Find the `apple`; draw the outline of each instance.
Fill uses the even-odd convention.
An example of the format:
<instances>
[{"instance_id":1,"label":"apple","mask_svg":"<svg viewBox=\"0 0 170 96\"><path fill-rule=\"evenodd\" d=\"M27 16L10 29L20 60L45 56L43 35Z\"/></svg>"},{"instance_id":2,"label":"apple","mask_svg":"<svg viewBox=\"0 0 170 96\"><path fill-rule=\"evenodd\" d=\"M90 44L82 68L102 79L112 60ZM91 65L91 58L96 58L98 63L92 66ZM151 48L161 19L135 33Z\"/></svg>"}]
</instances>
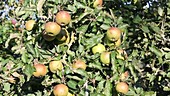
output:
<instances>
[{"instance_id":1,"label":"apple","mask_svg":"<svg viewBox=\"0 0 170 96\"><path fill-rule=\"evenodd\" d=\"M70 41L70 35L66 29L62 29L60 33L56 36L56 39L54 43L58 45L64 45L69 43Z\"/></svg>"},{"instance_id":2,"label":"apple","mask_svg":"<svg viewBox=\"0 0 170 96\"><path fill-rule=\"evenodd\" d=\"M34 64L35 69L35 73L34 71L33 74L35 77L39 77L44 76L47 74L47 69L45 65L43 64Z\"/></svg>"},{"instance_id":3,"label":"apple","mask_svg":"<svg viewBox=\"0 0 170 96\"><path fill-rule=\"evenodd\" d=\"M36 22L34 21L36 20L28 20L25 25L26 30L30 31L31 30L32 30Z\"/></svg>"},{"instance_id":4,"label":"apple","mask_svg":"<svg viewBox=\"0 0 170 96\"><path fill-rule=\"evenodd\" d=\"M77 60L75 60L72 65L72 68L75 69L81 69L85 70L87 66L83 60L79 59Z\"/></svg>"},{"instance_id":5,"label":"apple","mask_svg":"<svg viewBox=\"0 0 170 96\"><path fill-rule=\"evenodd\" d=\"M55 36L60 33L61 29L60 25L56 24L58 23L52 22L47 22L45 25L45 30L46 34L50 35L51 36Z\"/></svg>"},{"instance_id":6,"label":"apple","mask_svg":"<svg viewBox=\"0 0 170 96\"><path fill-rule=\"evenodd\" d=\"M120 37L121 39L121 30L115 27L112 27L108 29L106 33L107 38L111 41L117 41Z\"/></svg>"},{"instance_id":7,"label":"apple","mask_svg":"<svg viewBox=\"0 0 170 96\"><path fill-rule=\"evenodd\" d=\"M69 13L66 11L59 11L56 15L56 21L59 25L64 26L68 24L69 24L70 20L71 22L71 17Z\"/></svg>"},{"instance_id":8,"label":"apple","mask_svg":"<svg viewBox=\"0 0 170 96\"><path fill-rule=\"evenodd\" d=\"M102 52L100 56L100 61L105 64L108 65L110 64L110 52Z\"/></svg>"},{"instance_id":9,"label":"apple","mask_svg":"<svg viewBox=\"0 0 170 96\"><path fill-rule=\"evenodd\" d=\"M54 96L67 96L68 94L68 87L66 85L62 84L57 84L59 85L54 86L53 92Z\"/></svg>"},{"instance_id":10,"label":"apple","mask_svg":"<svg viewBox=\"0 0 170 96\"><path fill-rule=\"evenodd\" d=\"M61 61L60 60L58 61L51 61L49 64L49 68L52 73L56 73L59 69L61 71L63 69L63 65Z\"/></svg>"},{"instance_id":11,"label":"apple","mask_svg":"<svg viewBox=\"0 0 170 96\"><path fill-rule=\"evenodd\" d=\"M126 84L128 83L122 82L120 82L116 84L116 88L117 92L119 92L125 94L128 92L129 88L130 87Z\"/></svg>"},{"instance_id":12,"label":"apple","mask_svg":"<svg viewBox=\"0 0 170 96\"><path fill-rule=\"evenodd\" d=\"M97 7L97 6L101 7L103 3L103 0L95 0L93 4L93 7Z\"/></svg>"},{"instance_id":13,"label":"apple","mask_svg":"<svg viewBox=\"0 0 170 96\"><path fill-rule=\"evenodd\" d=\"M69 91L67 96L75 96L75 95L70 93Z\"/></svg>"},{"instance_id":14,"label":"apple","mask_svg":"<svg viewBox=\"0 0 170 96\"><path fill-rule=\"evenodd\" d=\"M130 72L126 71L120 75L120 80L124 81L125 80L126 80L129 75L129 73Z\"/></svg>"},{"instance_id":15,"label":"apple","mask_svg":"<svg viewBox=\"0 0 170 96\"><path fill-rule=\"evenodd\" d=\"M105 51L106 51L106 49L104 45L100 43L98 44L92 48L92 50L93 54L98 53L96 52L101 53Z\"/></svg>"},{"instance_id":16,"label":"apple","mask_svg":"<svg viewBox=\"0 0 170 96\"><path fill-rule=\"evenodd\" d=\"M43 34L43 38L47 41L53 41L56 37L57 36L52 36L47 34Z\"/></svg>"},{"instance_id":17,"label":"apple","mask_svg":"<svg viewBox=\"0 0 170 96\"><path fill-rule=\"evenodd\" d=\"M67 33L66 29L61 29L60 33L56 36L56 39L59 41L66 41L67 37Z\"/></svg>"},{"instance_id":18,"label":"apple","mask_svg":"<svg viewBox=\"0 0 170 96\"><path fill-rule=\"evenodd\" d=\"M120 38L116 41L115 42L115 46L118 47L121 45L121 38Z\"/></svg>"}]
</instances>

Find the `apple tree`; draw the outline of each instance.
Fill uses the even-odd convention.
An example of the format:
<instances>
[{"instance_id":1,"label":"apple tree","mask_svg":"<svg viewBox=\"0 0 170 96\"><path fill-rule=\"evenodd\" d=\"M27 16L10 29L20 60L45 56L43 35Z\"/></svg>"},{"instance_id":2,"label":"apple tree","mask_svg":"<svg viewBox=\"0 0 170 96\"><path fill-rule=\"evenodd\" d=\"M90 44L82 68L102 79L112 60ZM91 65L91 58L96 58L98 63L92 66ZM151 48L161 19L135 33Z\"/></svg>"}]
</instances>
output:
<instances>
[{"instance_id":1,"label":"apple tree","mask_svg":"<svg viewBox=\"0 0 170 96\"><path fill-rule=\"evenodd\" d=\"M170 23L168 22L170 19L170 0L1 0L0 5L0 85L0 96L127 96L168 96L170 92Z\"/></svg>"}]
</instances>

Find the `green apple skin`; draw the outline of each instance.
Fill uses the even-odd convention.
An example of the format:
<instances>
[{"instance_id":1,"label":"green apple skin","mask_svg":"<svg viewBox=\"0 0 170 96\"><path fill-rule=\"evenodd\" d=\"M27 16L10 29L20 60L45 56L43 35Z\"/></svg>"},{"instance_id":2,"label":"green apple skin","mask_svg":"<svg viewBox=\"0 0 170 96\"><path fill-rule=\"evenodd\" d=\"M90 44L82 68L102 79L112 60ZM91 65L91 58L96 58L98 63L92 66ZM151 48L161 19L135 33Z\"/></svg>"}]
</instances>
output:
<instances>
[{"instance_id":1,"label":"green apple skin","mask_svg":"<svg viewBox=\"0 0 170 96\"><path fill-rule=\"evenodd\" d=\"M102 52L100 56L100 61L105 64L108 65L110 64L110 52Z\"/></svg>"},{"instance_id":2,"label":"green apple skin","mask_svg":"<svg viewBox=\"0 0 170 96\"><path fill-rule=\"evenodd\" d=\"M93 54L98 53L96 52L101 53L105 51L106 51L106 49L104 45L100 43L98 44L92 48L92 50Z\"/></svg>"}]
</instances>

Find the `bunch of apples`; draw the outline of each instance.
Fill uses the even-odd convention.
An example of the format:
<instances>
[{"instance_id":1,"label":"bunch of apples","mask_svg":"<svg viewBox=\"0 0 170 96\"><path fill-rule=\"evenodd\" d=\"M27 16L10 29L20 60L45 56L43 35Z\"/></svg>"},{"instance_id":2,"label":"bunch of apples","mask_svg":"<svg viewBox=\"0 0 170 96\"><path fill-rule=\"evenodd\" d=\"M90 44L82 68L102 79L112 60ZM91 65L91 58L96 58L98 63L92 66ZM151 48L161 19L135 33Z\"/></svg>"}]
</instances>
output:
<instances>
[{"instance_id":1,"label":"bunch of apples","mask_svg":"<svg viewBox=\"0 0 170 96\"><path fill-rule=\"evenodd\" d=\"M56 15L55 18L55 22L53 21L47 21L44 25L44 32L42 32L42 34L43 38L47 41L53 41L55 39L59 41L57 42L64 42L69 39L68 33L66 29L65 28L61 28L69 24L71 20L71 16L68 11L61 10L63 11L59 11ZM29 30L33 30L34 26L36 23L36 21L34 20L28 20L25 25L26 30L31 31Z\"/></svg>"},{"instance_id":2,"label":"bunch of apples","mask_svg":"<svg viewBox=\"0 0 170 96\"><path fill-rule=\"evenodd\" d=\"M121 44L121 35L122 33L120 29L116 27L111 27L107 30L105 40L107 42L105 42L108 46L109 44L112 45L108 47L111 47L113 45L115 48L117 52L116 57L118 59L125 60L127 57L126 51L122 49L118 48ZM95 45L92 49L93 54L99 53L100 55L100 61L104 64L108 66L110 66L111 62L111 51L113 51L108 48L108 51L106 48L104 44L98 43L100 44ZM128 71L125 72L120 75L120 81L117 82L115 87L118 93L119 92L125 94L128 92L129 88L128 84L125 82L128 76Z\"/></svg>"},{"instance_id":3,"label":"bunch of apples","mask_svg":"<svg viewBox=\"0 0 170 96\"><path fill-rule=\"evenodd\" d=\"M58 43L59 42L64 42L68 40L69 38L67 30L65 28L61 28L69 24L71 20L71 16L68 11L62 11L64 10L60 11L56 14L55 18L55 22L53 21L49 21L44 24L44 32L42 32L42 34L43 38L47 41L52 41L56 39ZM56 96L72 96L74 95L68 92L68 87L64 84L59 84L55 86L54 85L53 94ZM34 64L35 72L33 72L33 75L38 78L46 75L48 71L47 67L43 64ZM59 60L57 61L51 61L49 64L49 68L52 73L56 73L57 71L61 71L63 69L63 65L61 61ZM29 31L33 30L35 26L36 22L35 20L28 20L25 25L26 30Z\"/></svg>"}]
</instances>

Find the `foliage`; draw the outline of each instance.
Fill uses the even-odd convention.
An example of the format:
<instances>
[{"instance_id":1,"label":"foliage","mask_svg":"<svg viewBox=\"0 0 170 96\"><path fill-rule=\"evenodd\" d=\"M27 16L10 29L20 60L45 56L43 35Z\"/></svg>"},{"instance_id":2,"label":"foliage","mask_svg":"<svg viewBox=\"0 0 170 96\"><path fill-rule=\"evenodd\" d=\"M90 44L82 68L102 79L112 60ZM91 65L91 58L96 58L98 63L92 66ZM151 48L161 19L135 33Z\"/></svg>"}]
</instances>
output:
<instances>
[{"instance_id":1,"label":"foliage","mask_svg":"<svg viewBox=\"0 0 170 96\"><path fill-rule=\"evenodd\" d=\"M26 96L24 95L33 96L53 96L53 87L57 84L62 83L67 85L71 93L77 96L122 96L123 94L116 91L115 86L120 81L125 81L129 86L129 92L125 95L134 96L138 95L145 96L165 96L169 95L170 89L170 23L168 22L170 19L170 2L166 0L104 0L102 7L98 7L94 8L93 5L94 0L18 0L5 0L0 3L0 71L0 96ZM44 24L49 21L55 21L55 14L61 10L67 10L71 16L71 22L66 26L61 26L68 31L69 42L60 43L56 39L52 41L47 41L43 38ZM121 46L117 47L108 44L105 40L106 30L111 27L116 27L122 30ZM104 65L100 60L100 53L92 54L92 48L99 43L104 44L107 51L111 52L111 65ZM48 69L48 73L43 77L38 78L33 76L35 69L33 65L38 63L45 64ZM55 73L50 72L48 67L51 60L61 60L64 66L63 70ZM86 70L79 69L75 70L72 69L72 64L76 59L80 59L84 60L87 66ZM34 19L36 22L35 28L28 32L25 28L26 21ZM118 54L117 49L122 49L126 51L121 55L126 59L123 59L116 58ZM122 73L128 71L129 75L123 80L121 80ZM16 19L17 23L12 25L11 21L12 19ZM129 56L126 58L125 53Z\"/></svg>"}]
</instances>

